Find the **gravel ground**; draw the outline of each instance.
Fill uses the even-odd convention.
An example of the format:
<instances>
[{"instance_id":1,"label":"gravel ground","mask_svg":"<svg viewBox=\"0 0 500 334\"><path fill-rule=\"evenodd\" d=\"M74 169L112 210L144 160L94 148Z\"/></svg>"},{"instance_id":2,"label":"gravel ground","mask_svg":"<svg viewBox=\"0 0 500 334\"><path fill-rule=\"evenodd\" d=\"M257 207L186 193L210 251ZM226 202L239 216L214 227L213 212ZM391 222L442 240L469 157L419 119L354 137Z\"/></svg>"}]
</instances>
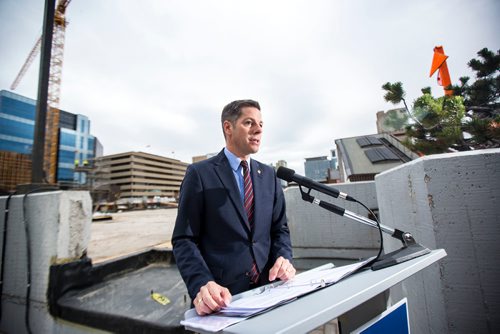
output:
<instances>
[{"instance_id":1,"label":"gravel ground","mask_svg":"<svg viewBox=\"0 0 500 334\"><path fill-rule=\"evenodd\" d=\"M91 238L88 249L88 256L92 259L94 263L103 261L133 253L151 248L171 248L171 237L177 214L177 208L171 209L163 209L132 211L111 214L113 218L112 220L98 221L93 222L91 228Z\"/></svg>"}]
</instances>

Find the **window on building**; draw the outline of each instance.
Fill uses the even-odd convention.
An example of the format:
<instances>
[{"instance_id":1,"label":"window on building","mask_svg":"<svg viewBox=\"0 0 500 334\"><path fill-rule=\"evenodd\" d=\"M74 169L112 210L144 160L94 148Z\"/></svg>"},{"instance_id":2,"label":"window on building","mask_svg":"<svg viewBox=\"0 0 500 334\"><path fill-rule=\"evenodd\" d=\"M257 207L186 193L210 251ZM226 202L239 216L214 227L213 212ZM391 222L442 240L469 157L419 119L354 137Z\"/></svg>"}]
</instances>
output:
<instances>
[{"instance_id":1,"label":"window on building","mask_svg":"<svg viewBox=\"0 0 500 334\"><path fill-rule=\"evenodd\" d=\"M62 145L72 147L76 147L76 136L73 134L68 133L61 131L60 140L60 145Z\"/></svg>"},{"instance_id":2,"label":"window on building","mask_svg":"<svg viewBox=\"0 0 500 334\"><path fill-rule=\"evenodd\" d=\"M0 134L9 136L18 137L26 139L33 139L34 124L28 124L21 122L5 118L2 118L0 125Z\"/></svg>"}]
</instances>

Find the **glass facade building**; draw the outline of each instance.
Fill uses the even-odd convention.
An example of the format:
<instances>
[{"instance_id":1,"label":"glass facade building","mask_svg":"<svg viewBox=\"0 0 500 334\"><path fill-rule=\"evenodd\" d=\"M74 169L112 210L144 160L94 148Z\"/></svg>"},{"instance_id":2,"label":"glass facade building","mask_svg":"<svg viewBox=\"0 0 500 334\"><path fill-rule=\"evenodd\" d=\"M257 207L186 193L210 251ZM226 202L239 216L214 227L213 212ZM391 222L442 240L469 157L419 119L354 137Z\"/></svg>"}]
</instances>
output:
<instances>
[{"instance_id":1,"label":"glass facade building","mask_svg":"<svg viewBox=\"0 0 500 334\"><path fill-rule=\"evenodd\" d=\"M305 171L305 176L315 181L319 182L323 182L328 180L328 174L329 170L336 170L336 159L329 159L325 156L319 156L321 157L306 158L304 163Z\"/></svg>"},{"instance_id":2,"label":"glass facade building","mask_svg":"<svg viewBox=\"0 0 500 334\"><path fill-rule=\"evenodd\" d=\"M86 174L82 172L75 172L75 165L84 165L84 163L102 155L102 147L97 138L90 134L90 120L85 115L74 114L60 110L59 133L59 142L57 176L58 182L67 183L86 184ZM36 101L8 91L2 90L0 93L0 151L6 151L27 154L31 154L33 144L35 117Z\"/></svg>"}]
</instances>

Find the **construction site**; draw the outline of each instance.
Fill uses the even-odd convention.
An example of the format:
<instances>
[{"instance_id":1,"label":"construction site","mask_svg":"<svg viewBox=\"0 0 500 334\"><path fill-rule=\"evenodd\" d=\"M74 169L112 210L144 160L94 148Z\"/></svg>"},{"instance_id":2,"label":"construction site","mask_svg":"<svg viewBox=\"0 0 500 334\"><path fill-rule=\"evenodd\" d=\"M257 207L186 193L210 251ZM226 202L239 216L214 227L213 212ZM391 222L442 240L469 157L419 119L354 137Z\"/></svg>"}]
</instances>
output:
<instances>
[{"instance_id":1,"label":"construction site","mask_svg":"<svg viewBox=\"0 0 500 334\"><path fill-rule=\"evenodd\" d=\"M171 249L171 238L177 214L177 208L169 209L141 210L127 211L107 214L108 219L104 219L94 220L91 226L90 239L87 254L92 259L94 263L98 263L144 251L151 249Z\"/></svg>"}]
</instances>

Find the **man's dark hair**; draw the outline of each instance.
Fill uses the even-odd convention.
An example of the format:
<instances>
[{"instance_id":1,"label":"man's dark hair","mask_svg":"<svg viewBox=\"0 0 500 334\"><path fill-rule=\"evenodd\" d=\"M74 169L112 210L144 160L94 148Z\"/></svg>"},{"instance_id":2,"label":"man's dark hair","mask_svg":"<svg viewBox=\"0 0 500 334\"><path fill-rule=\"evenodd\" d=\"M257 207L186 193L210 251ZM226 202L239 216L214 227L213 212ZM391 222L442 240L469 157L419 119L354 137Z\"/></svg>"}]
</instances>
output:
<instances>
[{"instance_id":1,"label":"man's dark hair","mask_svg":"<svg viewBox=\"0 0 500 334\"><path fill-rule=\"evenodd\" d=\"M221 122L222 128L226 120L230 122L234 125L237 119L241 116L242 108L247 107L253 107L261 110L258 102L250 99L244 100L238 100L231 102L224 107L221 116Z\"/></svg>"}]
</instances>

